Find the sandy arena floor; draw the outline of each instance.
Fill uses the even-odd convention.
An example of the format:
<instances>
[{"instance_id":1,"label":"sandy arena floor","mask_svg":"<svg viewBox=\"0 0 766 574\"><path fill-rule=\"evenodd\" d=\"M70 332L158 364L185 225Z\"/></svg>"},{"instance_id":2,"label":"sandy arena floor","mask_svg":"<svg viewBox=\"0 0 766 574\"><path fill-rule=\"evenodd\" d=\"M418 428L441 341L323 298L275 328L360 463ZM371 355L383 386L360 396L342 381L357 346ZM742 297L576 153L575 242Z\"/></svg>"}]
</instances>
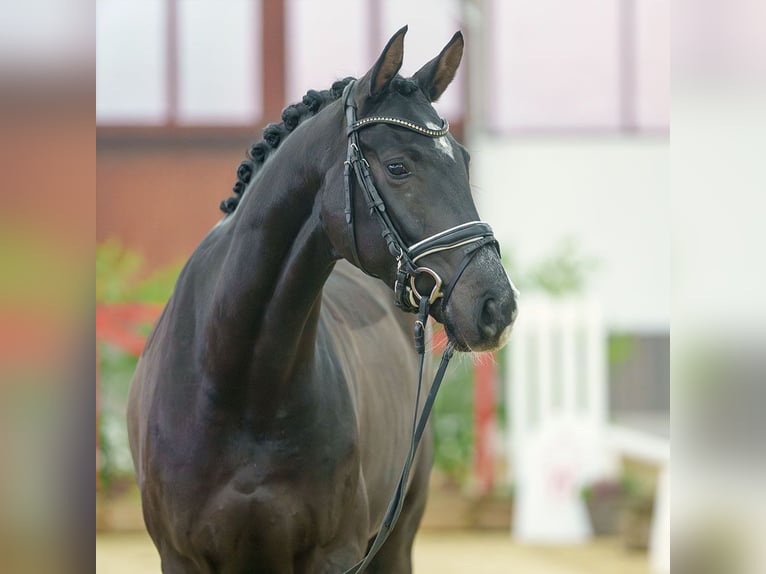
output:
<instances>
[{"instance_id":1,"label":"sandy arena floor","mask_svg":"<svg viewBox=\"0 0 766 574\"><path fill-rule=\"evenodd\" d=\"M649 574L646 555L629 553L622 550L617 539L597 540L583 546L561 547L545 547L523 546L512 542L505 532L456 532L422 531L416 542L414 553L415 573L460 574L504 574L508 573L543 574ZM96 571L101 574L152 574L160 572L158 556L148 536L143 533L111 533L98 535L96 541Z\"/></svg>"}]
</instances>

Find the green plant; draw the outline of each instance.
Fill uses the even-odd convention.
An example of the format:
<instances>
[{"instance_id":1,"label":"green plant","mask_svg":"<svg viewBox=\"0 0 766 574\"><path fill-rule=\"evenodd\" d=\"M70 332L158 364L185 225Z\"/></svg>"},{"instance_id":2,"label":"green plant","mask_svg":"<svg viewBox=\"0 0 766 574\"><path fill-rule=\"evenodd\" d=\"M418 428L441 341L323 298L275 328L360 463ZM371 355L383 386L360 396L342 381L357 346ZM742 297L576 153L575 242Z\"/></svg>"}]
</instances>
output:
<instances>
[{"instance_id":1,"label":"green plant","mask_svg":"<svg viewBox=\"0 0 766 574\"><path fill-rule=\"evenodd\" d=\"M100 378L99 411L99 475L103 486L107 488L118 478L132 474L133 470L128 443L127 428L125 416L130 383L138 358L104 342L99 349Z\"/></svg>"},{"instance_id":2,"label":"green plant","mask_svg":"<svg viewBox=\"0 0 766 574\"><path fill-rule=\"evenodd\" d=\"M608 363L613 366L623 363L631 358L635 349L636 338L634 334L612 333L608 339Z\"/></svg>"},{"instance_id":3,"label":"green plant","mask_svg":"<svg viewBox=\"0 0 766 574\"><path fill-rule=\"evenodd\" d=\"M527 288L540 291L554 297L560 297L575 293L580 293L585 289L589 275L598 268L597 260L582 254L576 241L571 238L564 238L551 253L532 266L526 273L523 283Z\"/></svg>"},{"instance_id":4,"label":"green plant","mask_svg":"<svg viewBox=\"0 0 766 574\"><path fill-rule=\"evenodd\" d=\"M98 427L99 445L99 474L102 485L107 488L117 479L133 473L128 441L125 414L130 383L138 358L106 342L100 342L99 347L99 393L100 402ZM96 302L101 303L124 303L129 302L162 303L170 297L181 267L180 263L147 273L143 259L137 252L125 248L117 241L111 240L96 246ZM141 328L148 332L150 325Z\"/></svg>"},{"instance_id":5,"label":"green plant","mask_svg":"<svg viewBox=\"0 0 766 574\"><path fill-rule=\"evenodd\" d=\"M144 260L140 254L123 246L116 240L109 240L96 247L96 301L103 303L131 302L164 303L171 295L182 266L181 262L161 268L150 273L146 271Z\"/></svg>"},{"instance_id":6,"label":"green plant","mask_svg":"<svg viewBox=\"0 0 766 574\"><path fill-rule=\"evenodd\" d=\"M580 493L585 503L595 535L612 535L618 533L621 516L630 512L643 513L647 507L651 512L652 500L651 493L641 481L630 472L625 472L620 478L605 478L596 480L584 486Z\"/></svg>"},{"instance_id":7,"label":"green plant","mask_svg":"<svg viewBox=\"0 0 766 574\"><path fill-rule=\"evenodd\" d=\"M454 360L444 380L434 407L432 423L434 439L434 465L449 477L459 483L463 482L469 473L473 452L473 399L472 366L470 360Z\"/></svg>"}]
</instances>

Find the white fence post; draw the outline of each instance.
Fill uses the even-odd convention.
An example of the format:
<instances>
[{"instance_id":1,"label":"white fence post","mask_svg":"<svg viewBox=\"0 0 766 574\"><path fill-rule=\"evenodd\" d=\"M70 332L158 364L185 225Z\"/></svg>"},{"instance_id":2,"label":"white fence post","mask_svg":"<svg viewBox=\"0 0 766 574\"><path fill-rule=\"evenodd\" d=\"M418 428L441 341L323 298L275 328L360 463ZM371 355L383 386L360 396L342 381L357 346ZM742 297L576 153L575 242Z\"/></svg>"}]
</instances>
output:
<instances>
[{"instance_id":1,"label":"white fence post","mask_svg":"<svg viewBox=\"0 0 766 574\"><path fill-rule=\"evenodd\" d=\"M522 541L541 543L569 543L585 541L591 534L590 525L580 493L583 484L612 469L603 442L607 411L606 359L606 338L599 306L591 302L525 298L520 304L520 315L509 345L510 361L506 391L507 411L511 419L508 428L512 473L516 488L514 535Z\"/></svg>"}]
</instances>

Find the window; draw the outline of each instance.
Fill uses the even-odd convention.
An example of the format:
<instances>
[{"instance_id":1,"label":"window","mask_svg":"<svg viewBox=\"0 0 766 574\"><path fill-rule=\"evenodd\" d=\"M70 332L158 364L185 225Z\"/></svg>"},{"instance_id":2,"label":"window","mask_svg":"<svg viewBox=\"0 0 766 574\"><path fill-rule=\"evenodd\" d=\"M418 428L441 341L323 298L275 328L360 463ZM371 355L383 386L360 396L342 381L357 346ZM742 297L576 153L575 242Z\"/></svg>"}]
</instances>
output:
<instances>
[{"instance_id":1,"label":"window","mask_svg":"<svg viewBox=\"0 0 766 574\"><path fill-rule=\"evenodd\" d=\"M97 94L96 115L98 123L136 123L155 124L165 122L168 111L166 78L167 74L166 35L168 12L166 2L139 0L130 2L123 0L99 0L97 7L96 29L97 55Z\"/></svg>"},{"instance_id":2,"label":"window","mask_svg":"<svg viewBox=\"0 0 766 574\"><path fill-rule=\"evenodd\" d=\"M667 0L568 0L490 0L485 16L490 48L484 95L488 111L485 123L501 132L625 131L667 129L669 101L669 8Z\"/></svg>"},{"instance_id":3,"label":"window","mask_svg":"<svg viewBox=\"0 0 766 574\"><path fill-rule=\"evenodd\" d=\"M260 3L249 0L179 0L178 5L178 122L188 124L248 124L261 116L261 84Z\"/></svg>"},{"instance_id":4,"label":"window","mask_svg":"<svg viewBox=\"0 0 766 574\"><path fill-rule=\"evenodd\" d=\"M262 116L262 66L261 33L262 0L98 0L97 9L97 122L102 125L165 125L174 123L188 125L213 125L252 124Z\"/></svg>"}]
</instances>

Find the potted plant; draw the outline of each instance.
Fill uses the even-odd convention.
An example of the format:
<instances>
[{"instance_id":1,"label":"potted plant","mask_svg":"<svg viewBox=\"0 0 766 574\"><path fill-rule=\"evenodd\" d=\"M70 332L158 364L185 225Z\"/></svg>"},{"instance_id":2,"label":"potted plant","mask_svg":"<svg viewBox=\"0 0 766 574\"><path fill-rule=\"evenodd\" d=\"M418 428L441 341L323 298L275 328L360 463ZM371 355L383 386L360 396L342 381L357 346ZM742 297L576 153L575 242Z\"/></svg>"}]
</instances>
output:
<instances>
[{"instance_id":1,"label":"potted plant","mask_svg":"<svg viewBox=\"0 0 766 574\"><path fill-rule=\"evenodd\" d=\"M650 488L637 486L637 487L626 490L624 506L621 514L620 529L624 547L629 550L648 550L654 504L654 495Z\"/></svg>"},{"instance_id":2,"label":"potted plant","mask_svg":"<svg viewBox=\"0 0 766 574\"><path fill-rule=\"evenodd\" d=\"M598 536L613 535L618 532L621 511L624 503L625 486L623 480L612 478L606 478L595 481L584 487L581 493L586 505L589 515L594 535Z\"/></svg>"}]
</instances>

